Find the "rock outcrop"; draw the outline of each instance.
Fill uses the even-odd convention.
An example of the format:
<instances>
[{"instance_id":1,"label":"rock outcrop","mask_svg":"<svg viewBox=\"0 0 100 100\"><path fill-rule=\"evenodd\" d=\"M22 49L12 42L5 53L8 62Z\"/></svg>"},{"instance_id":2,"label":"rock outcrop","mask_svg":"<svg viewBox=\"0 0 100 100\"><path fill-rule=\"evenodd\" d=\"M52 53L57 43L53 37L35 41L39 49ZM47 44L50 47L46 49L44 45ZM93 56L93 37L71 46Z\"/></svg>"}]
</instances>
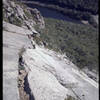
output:
<instances>
[{"instance_id":1,"label":"rock outcrop","mask_svg":"<svg viewBox=\"0 0 100 100\"><path fill-rule=\"evenodd\" d=\"M37 25L38 27L43 29L44 27L45 29L45 24L43 18L38 10L35 9L35 11L33 8L32 13L28 8L28 7L17 1L9 0L3 0L3 19L8 22L14 24L18 26L23 27L32 31L34 31L34 26Z\"/></svg>"},{"instance_id":2,"label":"rock outcrop","mask_svg":"<svg viewBox=\"0 0 100 100\"><path fill-rule=\"evenodd\" d=\"M45 27L45 23L43 18L41 14L36 8L32 9L33 8L28 8L34 16L34 18L39 26L41 28L39 29L44 29Z\"/></svg>"}]
</instances>

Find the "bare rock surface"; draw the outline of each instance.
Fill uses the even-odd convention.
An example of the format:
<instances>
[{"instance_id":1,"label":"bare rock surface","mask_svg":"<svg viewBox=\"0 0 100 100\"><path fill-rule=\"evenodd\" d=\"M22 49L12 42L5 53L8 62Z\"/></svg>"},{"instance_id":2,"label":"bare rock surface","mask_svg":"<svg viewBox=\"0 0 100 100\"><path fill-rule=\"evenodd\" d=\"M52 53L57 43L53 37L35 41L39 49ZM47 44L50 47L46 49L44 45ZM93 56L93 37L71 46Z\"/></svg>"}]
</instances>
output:
<instances>
[{"instance_id":1,"label":"bare rock surface","mask_svg":"<svg viewBox=\"0 0 100 100\"><path fill-rule=\"evenodd\" d=\"M50 50L37 46L36 45L36 49L27 49L23 56L24 61L25 63L25 67L28 73L28 81L33 94L34 94L35 100L63 100L68 97L67 96L67 95L71 95L80 100L98 100L98 83L97 83L86 75L84 72L78 70L76 66L73 63L66 59L67 60L64 60L64 56Z\"/></svg>"},{"instance_id":2,"label":"bare rock surface","mask_svg":"<svg viewBox=\"0 0 100 100\"><path fill-rule=\"evenodd\" d=\"M97 24L99 23L99 16L97 15L92 15L92 16Z\"/></svg>"},{"instance_id":3,"label":"bare rock surface","mask_svg":"<svg viewBox=\"0 0 100 100\"><path fill-rule=\"evenodd\" d=\"M3 26L4 30L16 33L25 35L32 34L36 33L34 34L38 33L34 28L32 31L24 28L22 28L18 26L8 23L4 21L3 22ZM15 26L16 26L16 27L15 28Z\"/></svg>"},{"instance_id":4,"label":"bare rock surface","mask_svg":"<svg viewBox=\"0 0 100 100\"><path fill-rule=\"evenodd\" d=\"M30 41L26 35L25 32L24 28L23 30L22 28L20 32L20 29L18 33L16 33L17 31L15 30L19 28L18 27L14 25L13 26L13 31L9 30L7 31L3 30L3 100L20 100L19 96L18 85L18 62L19 56L18 54L20 50L23 46L27 47L30 46L31 48L31 44ZM9 24L5 24L9 26L6 27L9 27L10 30L11 26ZM19 33L24 33L22 34Z\"/></svg>"}]
</instances>

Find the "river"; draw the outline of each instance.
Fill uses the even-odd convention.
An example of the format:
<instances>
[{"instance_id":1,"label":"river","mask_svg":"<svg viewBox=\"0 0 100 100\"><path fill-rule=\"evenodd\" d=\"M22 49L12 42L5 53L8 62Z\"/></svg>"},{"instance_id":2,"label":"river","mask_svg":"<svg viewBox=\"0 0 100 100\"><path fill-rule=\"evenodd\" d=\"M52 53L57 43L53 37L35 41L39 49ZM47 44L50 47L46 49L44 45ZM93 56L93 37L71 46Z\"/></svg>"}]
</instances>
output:
<instances>
[{"instance_id":1,"label":"river","mask_svg":"<svg viewBox=\"0 0 100 100\"><path fill-rule=\"evenodd\" d=\"M36 5L32 4L28 4L27 3L28 7L32 8L36 8L40 11L42 16L46 18L51 18L55 19L62 20L66 21L71 22L82 24L81 21L69 18L69 17L64 15L58 11L48 8L43 7Z\"/></svg>"}]
</instances>

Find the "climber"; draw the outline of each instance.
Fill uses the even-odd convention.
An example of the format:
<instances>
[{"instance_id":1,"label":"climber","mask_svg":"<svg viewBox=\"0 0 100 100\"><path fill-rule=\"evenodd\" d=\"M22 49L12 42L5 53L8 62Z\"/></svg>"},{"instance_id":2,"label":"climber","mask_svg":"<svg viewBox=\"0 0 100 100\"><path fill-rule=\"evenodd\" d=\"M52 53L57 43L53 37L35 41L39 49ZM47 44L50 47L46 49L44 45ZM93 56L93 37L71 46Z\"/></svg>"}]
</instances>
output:
<instances>
[{"instance_id":1,"label":"climber","mask_svg":"<svg viewBox=\"0 0 100 100\"><path fill-rule=\"evenodd\" d=\"M19 58L19 63L22 67L24 64L22 56Z\"/></svg>"}]
</instances>

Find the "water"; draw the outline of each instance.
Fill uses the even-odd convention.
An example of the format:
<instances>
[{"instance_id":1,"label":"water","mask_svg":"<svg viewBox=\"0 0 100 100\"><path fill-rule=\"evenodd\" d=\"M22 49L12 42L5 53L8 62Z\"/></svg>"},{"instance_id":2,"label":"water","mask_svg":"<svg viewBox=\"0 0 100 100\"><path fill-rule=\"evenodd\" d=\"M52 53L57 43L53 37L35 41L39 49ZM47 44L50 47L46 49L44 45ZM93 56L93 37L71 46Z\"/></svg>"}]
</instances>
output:
<instances>
[{"instance_id":1,"label":"water","mask_svg":"<svg viewBox=\"0 0 100 100\"><path fill-rule=\"evenodd\" d=\"M28 6L32 8L36 8L40 11L42 16L48 18L54 18L55 19L67 21L77 23L81 23L81 21L76 20L72 19L67 16L64 15L58 11L48 8L42 7L32 4L27 4Z\"/></svg>"}]
</instances>

